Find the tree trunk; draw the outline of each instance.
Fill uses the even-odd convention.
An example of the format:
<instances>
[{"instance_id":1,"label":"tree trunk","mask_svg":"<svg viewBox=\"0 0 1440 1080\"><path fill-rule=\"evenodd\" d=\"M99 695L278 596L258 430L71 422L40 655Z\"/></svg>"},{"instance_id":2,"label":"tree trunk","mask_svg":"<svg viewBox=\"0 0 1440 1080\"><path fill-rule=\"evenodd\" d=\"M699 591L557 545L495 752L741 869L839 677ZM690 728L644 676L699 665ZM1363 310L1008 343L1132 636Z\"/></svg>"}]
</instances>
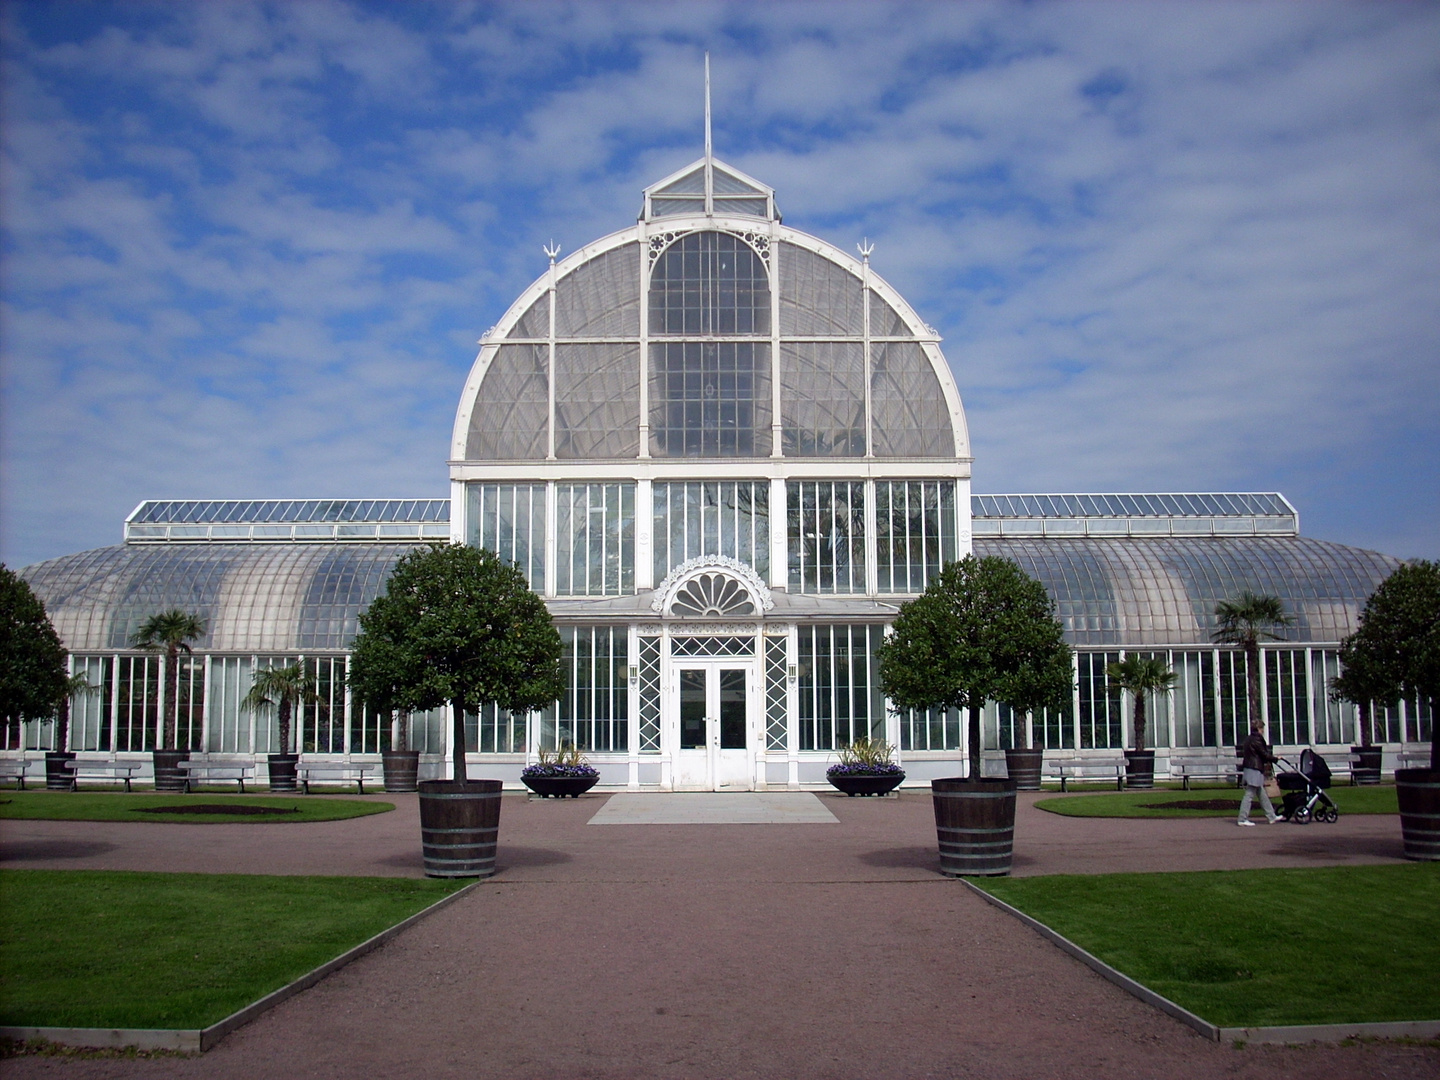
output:
<instances>
[{"instance_id":1,"label":"tree trunk","mask_svg":"<svg viewBox=\"0 0 1440 1080\"><path fill-rule=\"evenodd\" d=\"M178 648L171 646L167 649L165 661L166 695L164 725L160 749L178 749L177 740Z\"/></svg>"},{"instance_id":2,"label":"tree trunk","mask_svg":"<svg viewBox=\"0 0 1440 1080\"><path fill-rule=\"evenodd\" d=\"M972 780L979 780L981 773L981 708L973 705L969 708L968 733L968 746L969 768L968 777Z\"/></svg>"},{"instance_id":3,"label":"tree trunk","mask_svg":"<svg viewBox=\"0 0 1440 1080\"><path fill-rule=\"evenodd\" d=\"M453 780L457 782L468 782L468 775L466 761L466 754L463 704L457 700L452 702Z\"/></svg>"},{"instance_id":4,"label":"tree trunk","mask_svg":"<svg viewBox=\"0 0 1440 1080\"><path fill-rule=\"evenodd\" d=\"M280 750L280 754L290 754L291 703L289 697L282 697L279 703L278 719Z\"/></svg>"},{"instance_id":5,"label":"tree trunk","mask_svg":"<svg viewBox=\"0 0 1440 1080\"><path fill-rule=\"evenodd\" d=\"M1248 720L1251 724L1261 721L1263 716L1261 694L1260 652L1258 642L1250 641L1245 643L1246 670L1247 676L1247 702L1249 714ZM1275 742L1266 731L1267 742Z\"/></svg>"},{"instance_id":6,"label":"tree trunk","mask_svg":"<svg viewBox=\"0 0 1440 1080\"><path fill-rule=\"evenodd\" d=\"M1133 721L1135 749L1142 752L1145 748L1146 716L1145 696L1143 692L1137 692L1134 696L1134 717Z\"/></svg>"},{"instance_id":7,"label":"tree trunk","mask_svg":"<svg viewBox=\"0 0 1440 1080\"><path fill-rule=\"evenodd\" d=\"M1432 731L1430 765L1431 770L1440 769L1440 698L1431 697L1430 701L1432 717Z\"/></svg>"},{"instance_id":8,"label":"tree trunk","mask_svg":"<svg viewBox=\"0 0 1440 1080\"><path fill-rule=\"evenodd\" d=\"M71 704L69 693L62 695L57 707L57 713L55 737L55 751L60 752L68 751L68 739Z\"/></svg>"},{"instance_id":9,"label":"tree trunk","mask_svg":"<svg viewBox=\"0 0 1440 1080\"><path fill-rule=\"evenodd\" d=\"M397 710L396 737L393 741L393 750L402 751L409 751L409 736L410 714L408 710Z\"/></svg>"},{"instance_id":10,"label":"tree trunk","mask_svg":"<svg viewBox=\"0 0 1440 1080\"><path fill-rule=\"evenodd\" d=\"M1366 701L1360 706L1361 744L1364 748L1372 746L1374 741L1373 702Z\"/></svg>"}]
</instances>

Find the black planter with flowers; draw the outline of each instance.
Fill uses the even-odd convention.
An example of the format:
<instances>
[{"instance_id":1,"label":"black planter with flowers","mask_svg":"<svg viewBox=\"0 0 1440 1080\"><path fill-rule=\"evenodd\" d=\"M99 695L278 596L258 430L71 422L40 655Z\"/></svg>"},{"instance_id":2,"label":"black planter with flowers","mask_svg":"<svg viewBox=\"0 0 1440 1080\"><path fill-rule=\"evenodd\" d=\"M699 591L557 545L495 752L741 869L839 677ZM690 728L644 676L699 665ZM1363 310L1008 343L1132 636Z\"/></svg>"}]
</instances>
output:
<instances>
[{"instance_id":1,"label":"black planter with flowers","mask_svg":"<svg viewBox=\"0 0 1440 1080\"><path fill-rule=\"evenodd\" d=\"M891 760L892 748L882 740L861 739L839 750L840 762L826 770L827 780L840 791L850 797L885 795L895 789L905 778L905 772Z\"/></svg>"},{"instance_id":2,"label":"black planter with flowers","mask_svg":"<svg viewBox=\"0 0 1440 1080\"><path fill-rule=\"evenodd\" d=\"M572 746L567 745L553 754L544 750L540 751L540 761L525 768L521 775L522 782L534 793L543 798L577 798L596 784L599 778L598 771L586 762L582 754Z\"/></svg>"}]
</instances>

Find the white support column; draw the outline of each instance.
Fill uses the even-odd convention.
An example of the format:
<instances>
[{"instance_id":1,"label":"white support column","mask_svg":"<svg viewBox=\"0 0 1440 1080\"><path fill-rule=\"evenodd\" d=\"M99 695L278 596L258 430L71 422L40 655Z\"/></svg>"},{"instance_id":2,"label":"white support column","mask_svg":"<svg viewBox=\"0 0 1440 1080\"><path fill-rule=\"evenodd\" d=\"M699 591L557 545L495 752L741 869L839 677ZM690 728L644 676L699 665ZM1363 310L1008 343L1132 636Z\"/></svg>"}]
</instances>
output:
<instances>
[{"instance_id":1,"label":"white support column","mask_svg":"<svg viewBox=\"0 0 1440 1080\"><path fill-rule=\"evenodd\" d=\"M639 326L639 441L638 458L650 458L650 413L648 372L649 368L649 321L648 304L650 271L648 222L642 222L639 229Z\"/></svg>"},{"instance_id":2,"label":"white support column","mask_svg":"<svg viewBox=\"0 0 1440 1080\"><path fill-rule=\"evenodd\" d=\"M450 540L452 544L463 544L470 531L469 512L466 483L458 480L452 480L450 485L451 489L450 530Z\"/></svg>"},{"instance_id":3,"label":"white support column","mask_svg":"<svg viewBox=\"0 0 1440 1080\"><path fill-rule=\"evenodd\" d=\"M772 444L771 458L783 458L783 419L782 376L780 338L780 245L775 235L776 227L773 219L769 224L770 241L769 248L771 343L771 406L772 410L771 431Z\"/></svg>"},{"instance_id":4,"label":"white support column","mask_svg":"<svg viewBox=\"0 0 1440 1080\"><path fill-rule=\"evenodd\" d=\"M210 739L210 719L211 711L210 678L212 655L206 652L203 659L202 669L201 742L201 753L208 753L211 744Z\"/></svg>"},{"instance_id":5,"label":"white support column","mask_svg":"<svg viewBox=\"0 0 1440 1080\"><path fill-rule=\"evenodd\" d=\"M552 597L556 596L557 575L557 490L555 481L551 480L545 483L545 497L546 501L544 549L544 597Z\"/></svg>"},{"instance_id":6,"label":"white support column","mask_svg":"<svg viewBox=\"0 0 1440 1080\"><path fill-rule=\"evenodd\" d=\"M799 732L798 728L799 706L798 673L796 678L791 677L792 670L798 671L798 626L791 626L787 635L786 693L787 709L787 732L786 745L787 767L787 789L798 790L800 785L798 776Z\"/></svg>"},{"instance_id":7,"label":"white support column","mask_svg":"<svg viewBox=\"0 0 1440 1080\"><path fill-rule=\"evenodd\" d=\"M544 250L549 258L548 279L548 335L547 386L548 408L547 433L547 460L555 460L555 443L556 390L555 383L556 359L556 282L555 259L561 249L552 242Z\"/></svg>"},{"instance_id":8,"label":"white support column","mask_svg":"<svg viewBox=\"0 0 1440 1080\"><path fill-rule=\"evenodd\" d=\"M635 586L638 591L654 589L654 572L653 547L654 543L653 482L647 478L640 478L636 483L635 506L636 532L635 557Z\"/></svg>"},{"instance_id":9,"label":"white support column","mask_svg":"<svg viewBox=\"0 0 1440 1080\"><path fill-rule=\"evenodd\" d=\"M779 477L771 479L769 512L770 532L770 561L769 584L772 589L788 589L788 515L786 481Z\"/></svg>"},{"instance_id":10,"label":"white support column","mask_svg":"<svg viewBox=\"0 0 1440 1080\"><path fill-rule=\"evenodd\" d=\"M870 280L869 258L874 249L867 238L858 248L862 258L863 361L865 432L865 458L873 458L872 403L872 378Z\"/></svg>"}]
</instances>

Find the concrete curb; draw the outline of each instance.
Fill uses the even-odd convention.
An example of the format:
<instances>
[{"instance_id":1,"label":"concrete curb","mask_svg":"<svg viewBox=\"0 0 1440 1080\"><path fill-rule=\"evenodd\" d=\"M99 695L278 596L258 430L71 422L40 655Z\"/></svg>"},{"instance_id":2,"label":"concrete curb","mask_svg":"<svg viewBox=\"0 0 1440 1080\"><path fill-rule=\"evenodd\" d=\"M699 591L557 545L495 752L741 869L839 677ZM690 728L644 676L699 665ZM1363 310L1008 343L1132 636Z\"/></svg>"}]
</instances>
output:
<instances>
[{"instance_id":1,"label":"concrete curb","mask_svg":"<svg viewBox=\"0 0 1440 1080\"><path fill-rule=\"evenodd\" d=\"M455 902L483 882L478 880L438 901L216 1023L202 1029L134 1029L0 1026L0 1037L18 1041L44 1040L64 1045L92 1048L119 1048L134 1047L140 1050L168 1050L190 1052L207 1052L227 1035L354 961L380 947L426 917Z\"/></svg>"},{"instance_id":2,"label":"concrete curb","mask_svg":"<svg viewBox=\"0 0 1440 1080\"><path fill-rule=\"evenodd\" d=\"M1219 1042L1235 1041L1268 1044L1290 1044L1310 1042L1338 1042L1353 1038L1397 1038L1440 1039L1440 1021L1415 1021L1263 1027L1220 1027L1187 1010L1112 967L1046 925L962 878L960 882L987 902L1017 919L1109 981L1141 1000L1180 1021L1207 1038Z\"/></svg>"}]
</instances>

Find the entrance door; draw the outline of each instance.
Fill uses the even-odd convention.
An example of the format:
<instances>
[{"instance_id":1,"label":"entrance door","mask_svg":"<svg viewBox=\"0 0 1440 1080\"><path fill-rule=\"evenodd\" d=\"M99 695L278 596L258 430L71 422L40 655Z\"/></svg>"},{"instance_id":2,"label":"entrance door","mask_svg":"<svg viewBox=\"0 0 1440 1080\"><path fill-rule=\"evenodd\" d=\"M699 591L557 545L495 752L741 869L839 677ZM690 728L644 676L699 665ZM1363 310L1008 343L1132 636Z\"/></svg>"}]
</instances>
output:
<instances>
[{"instance_id":1,"label":"entrance door","mask_svg":"<svg viewBox=\"0 0 1440 1080\"><path fill-rule=\"evenodd\" d=\"M674 787L680 790L749 790L753 787L754 757L750 742L749 703L750 668L732 662L677 667L675 711L679 723L675 756Z\"/></svg>"}]
</instances>

